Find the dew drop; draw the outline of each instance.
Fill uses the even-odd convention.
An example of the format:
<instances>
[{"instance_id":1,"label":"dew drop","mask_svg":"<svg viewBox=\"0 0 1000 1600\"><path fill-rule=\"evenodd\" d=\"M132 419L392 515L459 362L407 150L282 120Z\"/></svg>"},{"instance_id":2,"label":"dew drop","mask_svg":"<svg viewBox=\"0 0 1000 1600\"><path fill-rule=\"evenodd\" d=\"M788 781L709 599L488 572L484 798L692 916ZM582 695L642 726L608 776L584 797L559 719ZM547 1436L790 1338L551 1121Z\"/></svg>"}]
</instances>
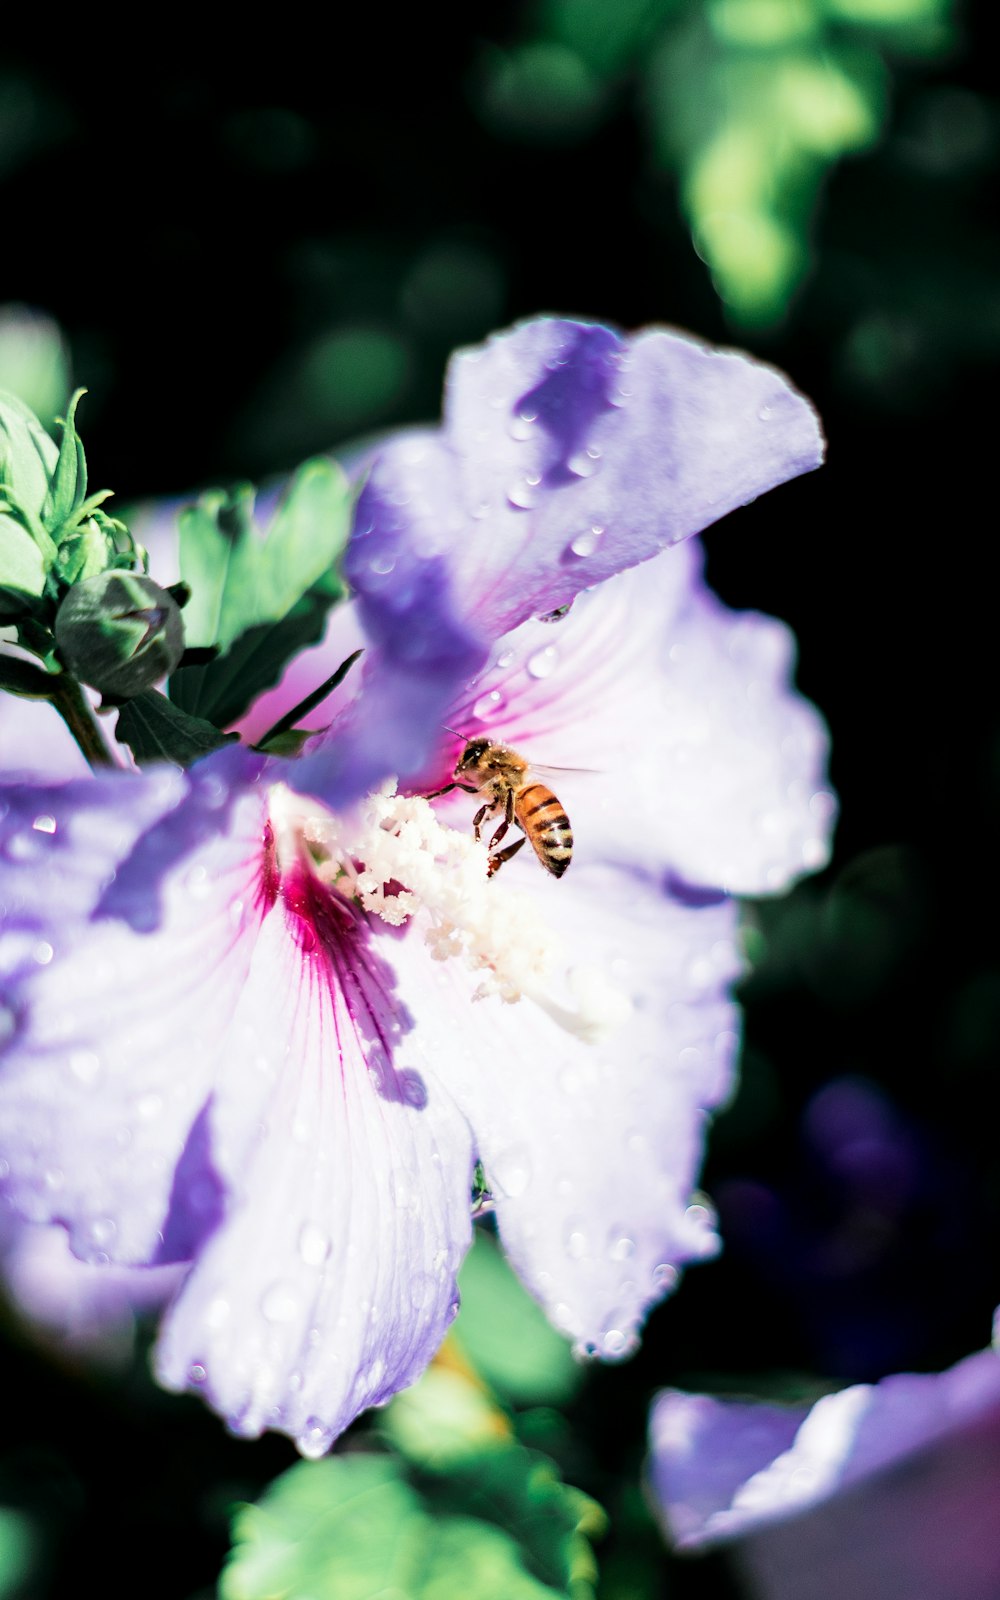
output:
<instances>
[{"instance_id":1,"label":"dew drop","mask_svg":"<svg viewBox=\"0 0 1000 1600\"><path fill-rule=\"evenodd\" d=\"M496 664L497 668L501 669L505 669L511 665L514 660L514 651L508 650L502 653L497 657Z\"/></svg>"},{"instance_id":2,"label":"dew drop","mask_svg":"<svg viewBox=\"0 0 1000 1600\"><path fill-rule=\"evenodd\" d=\"M197 865L190 870L186 878L186 886L193 896L198 899L204 899L209 891L208 870L202 865Z\"/></svg>"},{"instance_id":3,"label":"dew drop","mask_svg":"<svg viewBox=\"0 0 1000 1600\"><path fill-rule=\"evenodd\" d=\"M531 655L527 663L527 672L536 679L544 679L551 675L557 663L557 654L554 646L547 646Z\"/></svg>"},{"instance_id":4,"label":"dew drop","mask_svg":"<svg viewBox=\"0 0 1000 1600\"><path fill-rule=\"evenodd\" d=\"M88 1086L94 1083L100 1074L101 1066L100 1060L95 1052L87 1050L79 1050L71 1052L69 1059L69 1067L72 1074L82 1083Z\"/></svg>"},{"instance_id":5,"label":"dew drop","mask_svg":"<svg viewBox=\"0 0 1000 1600\"><path fill-rule=\"evenodd\" d=\"M578 451L567 460L567 466L569 471L579 478L589 478L595 474L599 466L599 452L587 451Z\"/></svg>"},{"instance_id":6,"label":"dew drop","mask_svg":"<svg viewBox=\"0 0 1000 1600\"><path fill-rule=\"evenodd\" d=\"M595 524L588 530L578 535L571 541L569 549L572 554L578 557L586 557L594 553L604 532L603 526Z\"/></svg>"},{"instance_id":7,"label":"dew drop","mask_svg":"<svg viewBox=\"0 0 1000 1600\"><path fill-rule=\"evenodd\" d=\"M331 1253L331 1242L326 1233L315 1223L307 1222L300 1230L298 1241L299 1254L307 1266L317 1267L322 1265Z\"/></svg>"},{"instance_id":8,"label":"dew drop","mask_svg":"<svg viewBox=\"0 0 1000 1600\"><path fill-rule=\"evenodd\" d=\"M296 1443L302 1455L310 1459L317 1459L326 1453L332 1441L332 1430L327 1427L316 1417L310 1417L307 1421L304 1430L297 1436Z\"/></svg>"},{"instance_id":9,"label":"dew drop","mask_svg":"<svg viewBox=\"0 0 1000 1600\"><path fill-rule=\"evenodd\" d=\"M532 436L534 423L537 418L537 413L526 409L521 411L513 417L509 425L509 433L512 438L518 441L524 441Z\"/></svg>"},{"instance_id":10,"label":"dew drop","mask_svg":"<svg viewBox=\"0 0 1000 1600\"><path fill-rule=\"evenodd\" d=\"M675 1287L679 1277L678 1269L670 1263L660 1263L655 1266L652 1273L652 1281L657 1288L666 1292L671 1290Z\"/></svg>"},{"instance_id":11,"label":"dew drop","mask_svg":"<svg viewBox=\"0 0 1000 1600\"><path fill-rule=\"evenodd\" d=\"M231 1312L230 1302L224 1297L220 1295L214 1297L208 1304L205 1315L206 1324L210 1329L217 1330L224 1326L229 1319Z\"/></svg>"},{"instance_id":12,"label":"dew drop","mask_svg":"<svg viewBox=\"0 0 1000 1600\"><path fill-rule=\"evenodd\" d=\"M54 955L54 948L48 941L40 940L34 946L32 950L32 957L39 966L45 966L52 962Z\"/></svg>"},{"instance_id":13,"label":"dew drop","mask_svg":"<svg viewBox=\"0 0 1000 1600\"><path fill-rule=\"evenodd\" d=\"M378 576L384 576L390 574L395 568L395 558L384 551L370 557L369 568L372 573Z\"/></svg>"},{"instance_id":14,"label":"dew drop","mask_svg":"<svg viewBox=\"0 0 1000 1600\"><path fill-rule=\"evenodd\" d=\"M619 1329L613 1328L606 1331L603 1338L603 1348L605 1353L609 1355L616 1355L624 1353L628 1342L625 1334Z\"/></svg>"},{"instance_id":15,"label":"dew drop","mask_svg":"<svg viewBox=\"0 0 1000 1600\"><path fill-rule=\"evenodd\" d=\"M490 1170L491 1188L498 1188L506 1195L513 1198L523 1194L527 1188L532 1174L531 1158L526 1146L516 1145L510 1147L497 1157Z\"/></svg>"},{"instance_id":16,"label":"dew drop","mask_svg":"<svg viewBox=\"0 0 1000 1600\"><path fill-rule=\"evenodd\" d=\"M759 420L764 421L768 421L774 416L774 408L768 404L763 404L758 410L757 415Z\"/></svg>"},{"instance_id":17,"label":"dew drop","mask_svg":"<svg viewBox=\"0 0 1000 1600\"><path fill-rule=\"evenodd\" d=\"M503 698L499 690L494 689L476 700L472 708L472 716L478 720L483 721L490 719L502 708Z\"/></svg>"},{"instance_id":18,"label":"dew drop","mask_svg":"<svg viewBox=\"0 0 1000 1600\"><path fill-rule=\"evenodd\" d=\"M55 834L57 826L55 818L48 814L41 814L35 818L32 824L32 828L36 831L48 834Z\"/></svg>"},{"instance_id":19,"label":"dew drop","mask_svg":"<svg viewBox=\"0 0 1000 1600\"><path fill-rule=\"evenodd\" d=\"M570 1222L567 1226L565 1234L565 1244L568 1255L575 1260L581 1260L589 1254L587 1233L580 1222Z\"/></svg>"},{"instance_id":20,"label":"dew drop","mask_svg":"<svg viewBox=\"0 0 1000 1600\"><path fill-rule=\"evenodd\" d=\"M270 1286L263 1295L260 1304L261 1311L266 1320L273 1323L285 1323L291 1321L299 1312L299 1300L291 1286L285 1282L278 1281Z\"/></svg>"},{"instance_id":21,"label":"dew drop","mask_svg":"<svg viewBox=\"0 0 1000 1600\"><path fill-rule=\"evenodd\" d=\"M91 1241L100 1246L107 1245L114 1237L117 1231L115 1221L108 1217L102 1217L94 1220L90 1225L89 1230Z\"/></svg>"},{"instance_id":22,"label":"dew drop","mask_svg":"<svg viewBox=\"0 0 1000 1600\"><path fill-rule=\"evenodd\" d=\"M612 1261L623 1261L632 1257L635 1252L635 1241L623 1231L615 1229L610 1233L608 1254Z\"/></svg>"},{"instance_id":23,"label":"dew drop","mask_svg":"<svg viewBox=\"0 0 1000 1600\"><path fill-rule=\"evenodd\" d=\"M533 509L539 502L539 487L541 480L540 475L531 473L526 475L523 479L517 480L507 489L507 497L510 503L517 509Z\"/></svg>"},{"instance_id":24,"label":"dew drop","mask_svg":"<svg viewBox=\"0 0 1000 1600\"><path fill-rule=\"evenodd\" d=\"M207 1369L200 1363L193 1363L189 1366L187 1376L189 1382L196 1385L200 1385L204 1383L207 1377Z\"/></svg>"}]
</instances>

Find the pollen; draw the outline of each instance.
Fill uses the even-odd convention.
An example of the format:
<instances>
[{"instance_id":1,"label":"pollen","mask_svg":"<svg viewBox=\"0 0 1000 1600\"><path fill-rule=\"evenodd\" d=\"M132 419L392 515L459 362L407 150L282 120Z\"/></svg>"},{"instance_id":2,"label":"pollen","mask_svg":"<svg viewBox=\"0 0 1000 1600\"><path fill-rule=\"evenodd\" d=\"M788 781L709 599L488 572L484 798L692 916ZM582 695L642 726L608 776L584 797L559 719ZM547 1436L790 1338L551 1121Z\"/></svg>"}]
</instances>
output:
<instances>
[{"instance_id":1,"label":"pollen","mask_svg":"<svg viewBox=\"0 0 1000 1600\"><path fill-rule=\"evenodd\" d=\"M460 962L477 977L474 1000L494 996L511 1005L526 998L538 1004L559 1026L586 1040L598 1039L621 1023L631 1008L626 997L604 976L572 969L565 943L547 924L534 897L488 875L488 847L468 833L444 826L425 797L398 795L391 780L348 813L335 816L279 785L272 793L270 807L282 866L305 852L318 879L393 927L406 925L425 942L434 960Z\"/></svg>"}]
</instances>

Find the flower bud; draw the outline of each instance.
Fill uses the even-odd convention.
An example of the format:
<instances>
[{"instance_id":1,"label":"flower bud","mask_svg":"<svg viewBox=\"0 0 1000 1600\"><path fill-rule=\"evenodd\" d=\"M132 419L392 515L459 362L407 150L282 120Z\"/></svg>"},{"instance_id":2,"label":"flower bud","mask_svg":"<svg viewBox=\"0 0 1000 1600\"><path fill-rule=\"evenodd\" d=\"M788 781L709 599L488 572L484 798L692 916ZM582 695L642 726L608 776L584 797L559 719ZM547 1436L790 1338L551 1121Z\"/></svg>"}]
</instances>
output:
<instances>
[{"instance_id":1,"label":"flower bud","mask_svg":"<svg viewBox=\"0 0 1000 1600\"><path fill-rule=\"evenodd\" d=\"M151 579L141 574L110 570L75 584L67 593L55 617L55 635L59 653L67 669L81 681L113 699L126 699L142 692L177 666L184 649L184 632L179 608L173 596Z\"/></svg>"}]
</instances>

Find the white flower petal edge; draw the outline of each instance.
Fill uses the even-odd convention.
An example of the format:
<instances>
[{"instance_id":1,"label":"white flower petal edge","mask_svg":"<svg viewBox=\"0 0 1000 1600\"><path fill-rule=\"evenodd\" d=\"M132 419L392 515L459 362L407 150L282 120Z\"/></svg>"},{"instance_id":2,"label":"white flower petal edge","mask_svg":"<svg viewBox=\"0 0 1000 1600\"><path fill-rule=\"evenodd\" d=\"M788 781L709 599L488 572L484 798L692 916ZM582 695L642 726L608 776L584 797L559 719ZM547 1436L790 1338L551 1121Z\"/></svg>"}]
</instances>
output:
<instances>
[{"instance_id":1,"label":"white flower petal edge","mask_svg":"<svg viewBox=\"0 0 1000 1600\"><path fill-rule=\"evenodd\" d=\"M974 1488L990 1440L992 1494L1000 1482L1000 1356L989 1349L970 1356L942 1374L897 1374L872 1385L857 1385L820 1399L810 1410L723 1401L704 1395L665 1391L653 1406L650 1433L652 1482L672 1538L679 1547L691 1550L757 1535L758 1548L774 1524L789 1523L781 1549L791 1553L797 1528L802 1548L815 1556L825 1543L827 1560L855 1520L862 1540L867 1507L881 1502L881 1529L887 1551L952 1540L954 1524L943 1512L969 1516L972 1534L980 1502ZM789 1594L878 1593L876 1588L837 1590L829 1572L817 1587L803 1574L808 1564L796 1557L789 1566L806 1586ZM931 1482L939 1493L949 1483L952 1493L939 1499L940 1518L927 1520L922 1511ZM978 1588L919 1586L908 1594L961 1595L997 1592ZM1000 1530L994 1512L989 1519L994 1577L1000 1574ZM832 1517L824 1540L818 1518Z\"/></svg>"},{"instance_id":2,"label":"white flower petal edge","mask_svg":"<svg viewBox=\"0 0 1000 1600\"><path fill-rule=\"evenodd\" d=\"M37 1222L65 1222L76 1256L94 1262L146 1263L184 1255L186 1236L213 1210L215 1196L192 1185L171 1225L177 1166L199 1159L192 1128L211 1085L216 1051L250 959L262 818L260 797L246 793L225 818L226 786L206 771L191 779L163 770L132 779L122 775L54 788L11 791L2 827L8 916L5 924L3 1070L0 1079L0 1143L5 1191L22 1215ZM173 871L164 862L179 850Z\"/></svg>"},{"instance_id":3,"label":"white flower petal edge","mask_svg":"<svg viewBox=\"0 0 1000 1600\"><path fill-rule=\"evenodd\" d=\"M710 1209L692 1193L702 1158L707 1113L729 1093L740 1018L727 993L739 966L734 947L735 907L721 897L699 910L680 904L633 873L574 863L572 876L555 883L534 866L522 892L523 920L512 905L511 939L532 940L537 924L546 924L571 966L539 977L515 1005L494 995L473 1001L475 977L453 961L433 964L416 937L401 940L392 954L401 996L421 1015L421 1035L432 1076L443 1083L469 1119L495 1205L502 1242L523 1280L581 1352L616 1358L632 1353L645 1312L676 1285L682 1263L712 1255L718 1247Z\"/></svg>"},{"instance_id":4,"label":"white flower petal edge","mask_svg":"<svg viewBox=\"0 0 1000 1600\"><path fill-rule=\"evenodd\" d=\"M291 1434L304 1454L320 1455L362 1408L383 1402L419 1375L437 1348L457 1308L456 1272L470 1241L471 1144L467 1125L440 1088L430 1097L412 1067L411 1020L392 998L392 979L357 912L332 898L298 926L286 900L265 920L243 995L224 1048L210 1120L213 1153L228 1188L226 1221L200 1255L163 1329L157 1356L157 1376L170 1387L201 1389L236 1432L251 1436L273 1426Z\"/></svg>"},{"instance_id":5,"label":"white flower petal edge","mask_svg":"<svg viewBox=\"0 0 1000 1600\"><path fill-rule=\"evenodd\" d=\"M794 639L784 624L756 613L731 611L717 600L700 579L704 555L690 542L579 596L569 614L556 623L529 621L498 642L488 667L449 712L447 722L461 733L504 739L534 763L568 770L549 779L569 813L580 858L614 861L648 870L665 867L689 885L718 887L732 893L768 893L825 864L836 801L825 781L830 742L822 717L793 687ZM457 807L452 801L448 817L457 827Z\"/></svg>"}]
</instances>

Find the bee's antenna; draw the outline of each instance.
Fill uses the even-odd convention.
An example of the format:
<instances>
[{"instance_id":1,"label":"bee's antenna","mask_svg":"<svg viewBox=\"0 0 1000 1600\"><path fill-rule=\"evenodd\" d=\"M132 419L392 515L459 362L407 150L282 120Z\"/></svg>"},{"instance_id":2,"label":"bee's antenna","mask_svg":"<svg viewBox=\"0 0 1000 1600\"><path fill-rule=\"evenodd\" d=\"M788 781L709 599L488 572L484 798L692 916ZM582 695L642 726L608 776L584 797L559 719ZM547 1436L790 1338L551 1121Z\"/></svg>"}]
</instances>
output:
<instances>
[{"instance_id":1,"label":"bee's antenna","mask_svg":"<svg viewBox=\"0 0 1000 1600\"><path fill-rule=\"evenodd\" d=\"M445 730L468 743L470 739L468 735L452 728L448 725L442 724L442 726Z\"/></svg>"}]
</instances>

